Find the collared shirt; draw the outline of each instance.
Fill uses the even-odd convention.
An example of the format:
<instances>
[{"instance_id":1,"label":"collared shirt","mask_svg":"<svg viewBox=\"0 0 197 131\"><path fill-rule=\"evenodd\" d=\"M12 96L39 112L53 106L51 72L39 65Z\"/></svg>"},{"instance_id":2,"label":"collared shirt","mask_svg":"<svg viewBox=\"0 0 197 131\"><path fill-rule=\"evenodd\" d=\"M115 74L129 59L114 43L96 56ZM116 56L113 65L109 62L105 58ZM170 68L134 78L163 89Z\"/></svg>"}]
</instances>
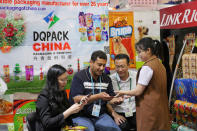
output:
<instances>
[{"instance_id":1,"label":"collared shirt","mask_svg":"<svg viewBox=\"0 0 197 131\"><path fill-rule=\"evenodd\" d=\"M136 76L137 72L129 70L129 76L126 81L121 80L117 72L111 75L110 76L112 80L113 89L116 91L119 90L118 83L119 85L121 90L126 90L124 91L130 90L130 78L131 80L131 84L132 82L131 89L131 90L135 88L136 88ZM119 105L113 105L113 109L117 112L123 113L126 112L126 107L129 105L131 105L133 113L134 112L136 112L136 110L135 97L133 96L131 97L129 98L131 99L125 99L124 102Z\"/></svg>"},{"instance_id":2,"label":"collared shirt","mask_svg":"<svg viewBox=\"0 0 197 131\"><path fill-rule=\"evenodd\" d=\"M153 74L153 70L148 66L142 66L142 68L139 75L138 82L137 83L142 85L147 86L152 78Z\"/></svg>"},{"instance_id":3,"label":"collared shirt","mask_svg":"<svg viewBox=\"0 0 197 131\"><path fill-rule=\"evenodd\" d=\"M91 82L91 78L89 70L89 68L86 69L84 69L79 72L76 73L73 78L70 91L70 96L69 98L72 105L73 103L72 97L73 98L79 95L89 95L87 94L93 93L93 88L94 90L94 94L99 94L101 90L101 92L105 92L109 94L110 96L114 96L115 95L114 91L112 87L112 83L110 77L103 73L100 77L101 77L101 81L100 82L99 77L97 80L93 79L93 83ZM83 110L82 111L83 115L90 117L91 117L92 109L94 104L99 104L99 100L95 100L95 101L84 106ZM107 108L106 107L107 101L100 99L101 101L101 106L100 115L107 112ZM93 86L95 87L92 87Z\"/></svg>"}]
</instances>

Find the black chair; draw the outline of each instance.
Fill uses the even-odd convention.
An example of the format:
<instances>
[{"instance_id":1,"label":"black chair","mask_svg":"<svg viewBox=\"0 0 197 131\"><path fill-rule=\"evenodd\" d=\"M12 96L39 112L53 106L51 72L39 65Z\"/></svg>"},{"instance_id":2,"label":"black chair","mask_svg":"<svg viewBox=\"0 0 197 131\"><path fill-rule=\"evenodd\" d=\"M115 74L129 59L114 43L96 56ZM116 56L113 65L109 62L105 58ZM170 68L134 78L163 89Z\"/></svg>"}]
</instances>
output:
<instances>
[{"instance_id":1,"label":"black chair","mask_svg":"<svg viewBox=\"0 0 197 131\"><path fill-rule=\"evenodd\" d=\"M36 126L37 116L36 112L33 112L29 114L26 116L26 123L28 131L35 131L36 130Z\"/></svg>"}]
</instances>

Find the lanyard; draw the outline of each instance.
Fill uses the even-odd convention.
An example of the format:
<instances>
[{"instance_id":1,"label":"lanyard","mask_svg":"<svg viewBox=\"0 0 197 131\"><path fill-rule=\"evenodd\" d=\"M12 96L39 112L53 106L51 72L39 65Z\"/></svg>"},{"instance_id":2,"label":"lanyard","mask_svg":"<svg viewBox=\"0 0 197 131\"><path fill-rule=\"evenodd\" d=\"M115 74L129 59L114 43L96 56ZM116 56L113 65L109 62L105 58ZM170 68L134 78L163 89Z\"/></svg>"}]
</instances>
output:
<instances>
[{"instance_id":1,"label":"lanyard","mask_svg":"<svg viewBox=\"0 0 197 131\"><path fill-rule=\"evenodd\" d=\"M90 77L91 77L92 91L93 96L94 94L94 84L93 79L89 68ZM100 82L99 87L100 88L99 93L101 93L101 75L99 78ZM101 105L101 99L99 99L99 105ZM94 101L94 103L95 103L95 102Z\"/></svg>"},{"instance_id":2,"label":"lanyard","mask_svg":"<svg viewBox=\"0 0 197 131\"><path fill-rule=\"evenodd\" d=\"M119 90L121 90L120 85L118 81L117 77L116 75L117 83ZM132 83L132 79L131 78L129 79L130 83L130 89L131 91ZM129 98L129 102L131 102L131 98Z\"/></svg>"}]
</instances>

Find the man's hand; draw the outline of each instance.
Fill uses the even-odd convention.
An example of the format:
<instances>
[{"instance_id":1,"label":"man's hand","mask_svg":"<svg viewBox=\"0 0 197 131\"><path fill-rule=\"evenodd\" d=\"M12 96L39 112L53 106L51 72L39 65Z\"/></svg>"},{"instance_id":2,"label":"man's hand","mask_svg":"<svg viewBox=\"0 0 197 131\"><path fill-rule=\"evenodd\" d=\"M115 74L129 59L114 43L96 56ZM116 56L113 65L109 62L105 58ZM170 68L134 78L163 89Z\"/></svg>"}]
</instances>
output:
<instances>
[{"instance_id":1,"label":"man's hand","mask_svg":"<svg viewBox=\"0 0 197 131\"><path fill-rule=\"evenodd\" d=\"M112 115L114 118L116 124L119 125L122 123L124 123L126 120L126 118L121 115L117 114L119 113L113 112Z\"/></svg>"},{"instance_id":2,"label":"man's hand","mask_svg":"<svg viewBox=\"0 0 197 131\"><path fill-rule=\"evenodd\" d=\"M90 94L88 95L87 95L81 98L80 102L78 103L81 104L86 105L88 103L89 99L89 97L92 95Z\"/></svg>"},{"instance_id":3,"label":"man's hand","mask_svg":"<svg viewBox=\"0 0 197 131\"><path fill-rule=\"evenodd\" d=\"M122 103L124 100L123 96L121 97L114 98L108 103L118 105Z\"/></svg>"},{"instance_id":4,"label":"man's hand","mask_svg":"<svg viewBox=\"0 0 197 131\"><path fill-rule=\"evenodd\" d=\"M111 96L105 92L102 92L97 95L99 95L99 99L101 99L105 101L109 101L113 99L114 96Z\"/></svg>"}]
</instances>

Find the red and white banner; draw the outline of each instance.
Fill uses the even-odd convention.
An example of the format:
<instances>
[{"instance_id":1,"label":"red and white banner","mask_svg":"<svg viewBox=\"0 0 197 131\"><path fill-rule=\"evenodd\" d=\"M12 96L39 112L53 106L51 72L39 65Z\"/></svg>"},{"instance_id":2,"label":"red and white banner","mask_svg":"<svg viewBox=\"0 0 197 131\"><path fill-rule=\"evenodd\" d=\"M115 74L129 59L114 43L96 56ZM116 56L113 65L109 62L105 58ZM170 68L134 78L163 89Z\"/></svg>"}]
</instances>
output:
<instances>
[{"instance_id":1,"label":"red and white banner","mask_svg":"<svg viewBox=\"0 0 197 131\"><path fill-rule=\"evenodd\" d=\"M197 1L192 1L194 2L190 2L183 4L181 4L177 6L166 8L160 10L160 28L163 29L177 29L190 27L197 26Z\"/></svg>"}]
</instances>

